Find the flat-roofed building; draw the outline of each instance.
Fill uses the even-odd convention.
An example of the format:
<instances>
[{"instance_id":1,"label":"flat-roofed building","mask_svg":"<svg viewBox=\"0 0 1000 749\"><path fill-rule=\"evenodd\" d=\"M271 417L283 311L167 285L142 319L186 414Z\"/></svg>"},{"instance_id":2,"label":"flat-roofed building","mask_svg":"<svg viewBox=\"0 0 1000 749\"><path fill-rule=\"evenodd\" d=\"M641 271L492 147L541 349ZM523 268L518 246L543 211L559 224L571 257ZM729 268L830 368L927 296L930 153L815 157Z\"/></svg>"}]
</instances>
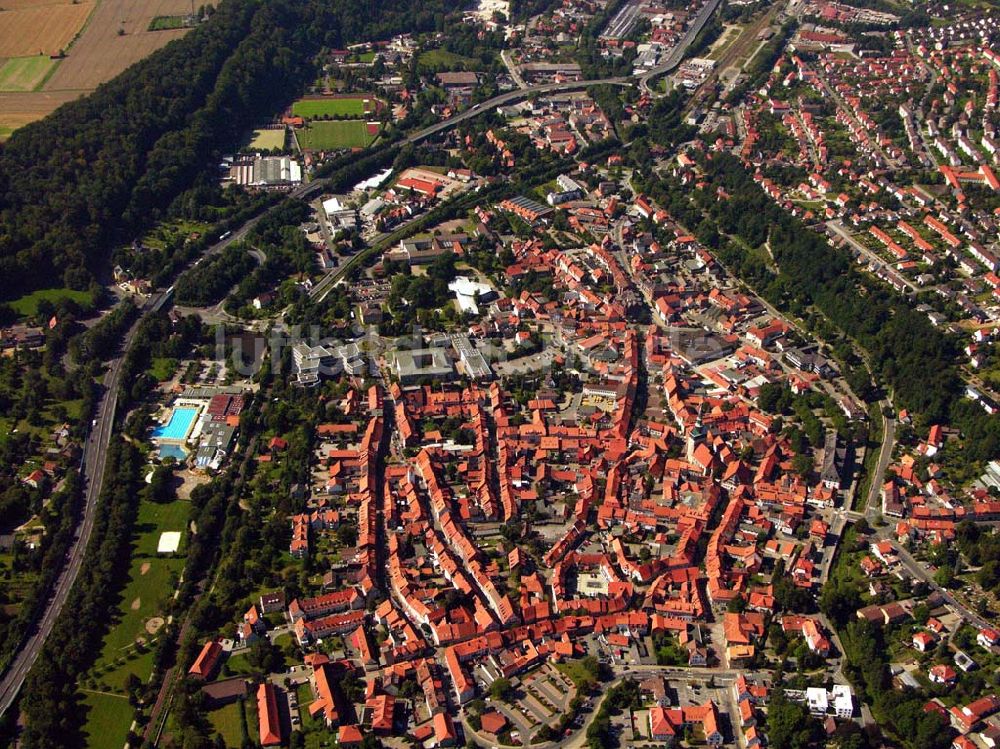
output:
<instances>
[{"instance_id":1,"label":"flat-roofed building","mask_svg":"<svg viewBox=\"0 0 1000 749\"><path fill-rule=\"evenodd\" d=\"M394 353L394 368L400 383L404 385L415 384L425 379L434 380L451 380L454 376L454 368L444 348L426 348L414 350L399 350Z\"/></svg>"}]
</instances>

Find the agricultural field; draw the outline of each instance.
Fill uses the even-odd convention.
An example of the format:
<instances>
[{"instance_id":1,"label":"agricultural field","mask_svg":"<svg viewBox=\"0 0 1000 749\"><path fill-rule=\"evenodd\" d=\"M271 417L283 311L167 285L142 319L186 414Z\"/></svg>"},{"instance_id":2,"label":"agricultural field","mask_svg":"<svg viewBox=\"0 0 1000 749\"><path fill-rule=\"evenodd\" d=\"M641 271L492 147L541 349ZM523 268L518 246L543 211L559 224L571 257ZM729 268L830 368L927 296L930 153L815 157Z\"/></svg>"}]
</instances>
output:
<instances>
[{"instance_id":1,"label":"agricultural field","mask_svg":"<svg viewBox=\"0 0 1000 749\"><path fill-rule=\"evenodd\" d=\"M9 58L59 54L71 44L87 21L95 7L94 2L81 2L76 4L66 3L45 5L41 4L28 5L11 9L4 8L0 13L0 58Z\"/></svg>"},{"instance_id":2,"label":"agricultural field","mask_svg":"<svg viewBox=\"0 0 1000 749\"><path fill-rule=\"evenodd\" d=\"M344 121L317 121L298 131L297 136L300 147L304 150L330 150L342 148L357 148L366 147L373 142L378 133L378 124L370 124L360 120L346 120Z\"/></svg>"},{"instance_id":3,"label":"agricultural field","mask_svg":"<svg viewBox=\"0 0 1000 749\"><path fill-rule=\"evenodd\" d=\"M292 114L308 119L316 119L326 117L355 117L360 118L377 110L377 100L372 98L356 97L325 97L301 99L292 104Z\"/></svg>"},{"instance_id":4,"label":"agricultural field","mask_svg":"<svg viewBox=\"0 0 1000 749\"><path fill-rule=\"evenodd\" d=\"M111 79L131 65L169 42L187 33L187 28L158 31L148 31L154 18L168 16L181 16L190 12L190 3L185 0L102 0L79 38L68 51L67 57L46 84L45 91L70 90L91 90L101 83Z\"/></svg>"},{"instance_id":5,"label":"agricultural field","mask_svg":"<svg viewBox=\"0 0 1000 749\"><path fill-rule=\"evenodd\" d=\"M252 139L250 143L250 148L268 151L275 149L283 149L285 146L285 131L282 127L281 129L263 129L254 131Z\"/></svg>"},{"instance_id":6,"label":"agricultural field","mask_svg":"<svg viewBox=\"0 0 1000 749\"><path fill-rule=\"evenodd\" d=\"M41 90L33 92L0 92L0 140L4 140L10 136L14 130L44 117L63 104L79 97L82 92L76 91L68 91L50 92Z\"/></svg>"},{"instance_id":7,"label":"agricultural field","mask_svg":"<svg viewBox=\"0 0 1000 749\"><path fill-rule=\"evenodd\" d=\"M24 72L19 72L9 89L0 84L0 141L7 140L14 130L44 117L66 102L79 98L169 42L186 34L189 28L149 31L154 18L180 16L190 13L190 3L185 0L103 0L95 5L92 0L75 4L62 0L2 0L0 15L0 58L33 57L42 52L46 55L65 50L66 57L45 71L37 82L37 90L28 89Z\"/></svg>"},{"instance_id":8,"label":"agricultural field","mask_svg":"<svg viewBox=\"0 0 1000 749\"><path fill-rule=\"evenodd\" d=\"M28 57L19 57L9 59L0 64L0 91L11 92L26 92L38 89L58 62L45 55L36 55Z\"/></svg>"}]
</instances>

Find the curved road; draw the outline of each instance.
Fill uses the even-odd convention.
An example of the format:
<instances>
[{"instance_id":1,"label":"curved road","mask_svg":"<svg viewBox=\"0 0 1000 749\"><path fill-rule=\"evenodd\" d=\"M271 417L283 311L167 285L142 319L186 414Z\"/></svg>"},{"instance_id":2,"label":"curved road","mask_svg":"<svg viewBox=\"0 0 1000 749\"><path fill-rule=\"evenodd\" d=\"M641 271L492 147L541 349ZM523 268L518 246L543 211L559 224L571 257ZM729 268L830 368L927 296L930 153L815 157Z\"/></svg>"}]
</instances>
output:
<instances>
[{"instance_id":1,"label":"curved road","mask_svg":"<svg viewBox=\"0 0 1000 749\"><path fill-rule=\"evenodd\" d=\"M81 468L85 499L82 515L64 566L50 594L45 610L0 681L0 715L4 715L13 703L67 599L80 570L93 528L115 417L123 356L128 350L144 317L159 310L171 300L173 286L147 299L139 316L122 339L119 355L110 361L104 380L104 388L86 444ZM402 142L416 143L497 107L537 94L565 92L584 89L593 85L634 85L637 76L630 76L565 83L542 84L505 93L478 104L462 113L411 134ZM708 0L693 25L665 64L649 71L638 78L639 85L646 91L651 79L669 72L679 65L687 48L722 0ZM230 245L243 239L260 220L277 206L279 202L248 221L212 246L191 265L197 265L204 258L221 252ZM301 185L288 193L287 197L305 199L321 192L328 182L328 178Z\"/></svg>"}]
</instances>

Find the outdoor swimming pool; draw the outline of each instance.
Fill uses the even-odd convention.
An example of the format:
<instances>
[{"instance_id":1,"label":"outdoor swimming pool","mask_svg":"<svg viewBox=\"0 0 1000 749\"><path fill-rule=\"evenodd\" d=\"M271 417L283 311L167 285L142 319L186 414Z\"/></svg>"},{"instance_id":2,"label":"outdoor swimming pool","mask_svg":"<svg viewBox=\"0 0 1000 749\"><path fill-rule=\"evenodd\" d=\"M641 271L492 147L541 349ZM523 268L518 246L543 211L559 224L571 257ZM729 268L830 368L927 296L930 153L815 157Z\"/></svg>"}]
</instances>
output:
<instances>
[{"instance_id":1,"label":"outdoor swimming pool","mask_svg":"<svg viewBox=\"0 0 1000 749\"><path fill-rule=\"evenodd\" d=\"M161 460L168 457L172 457L179 462L183 462L187 457L187 452L180 446L172 444L163 444L157 448L158 455Z\"/></svg>"},{"instance_id":2,"label":"outdoor swimming pool","mask_svg":"<svg viewBox=\"0 0 1000 749\"><path fill-rule=\"evenodd\" d=\"M168 423L155 428L151 434L155 439L165 440L183 441L188 436L195 418L198 412L198 408L188 407L181 407L173 409Z\"/></svg>"}]
</instances>

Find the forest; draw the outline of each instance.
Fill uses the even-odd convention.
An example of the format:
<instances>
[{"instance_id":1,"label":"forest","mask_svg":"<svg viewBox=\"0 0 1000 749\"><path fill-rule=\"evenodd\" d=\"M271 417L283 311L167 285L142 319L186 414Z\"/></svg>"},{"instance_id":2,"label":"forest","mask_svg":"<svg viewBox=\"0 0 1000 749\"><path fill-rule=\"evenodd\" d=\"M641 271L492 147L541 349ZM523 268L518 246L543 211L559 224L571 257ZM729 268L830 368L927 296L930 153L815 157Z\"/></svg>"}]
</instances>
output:
<instances>
[{"instance_id":1,"label":"forest","mask_svg":"<svg viewBox=\"0 0 1000 749\"><path fill-rule=\"evenodd\" d=\"M61 107L49 117L17 131L0 152L0 277L5 279L0 295L7 297L58 283L83 290L106 269L110 248L129 241L185 201L183 196L211 171L223 152L234 147L246 123L272 116L300 92L315 74L314 57L322 46L339 47L348 42L384 38L398 32L443 28L446 14L462 5L452 0L429 0L416 6L404 0L337 0L333 2L226 0L209 21L134 66L87 97Z\"/></svg>"}]
</instances>

